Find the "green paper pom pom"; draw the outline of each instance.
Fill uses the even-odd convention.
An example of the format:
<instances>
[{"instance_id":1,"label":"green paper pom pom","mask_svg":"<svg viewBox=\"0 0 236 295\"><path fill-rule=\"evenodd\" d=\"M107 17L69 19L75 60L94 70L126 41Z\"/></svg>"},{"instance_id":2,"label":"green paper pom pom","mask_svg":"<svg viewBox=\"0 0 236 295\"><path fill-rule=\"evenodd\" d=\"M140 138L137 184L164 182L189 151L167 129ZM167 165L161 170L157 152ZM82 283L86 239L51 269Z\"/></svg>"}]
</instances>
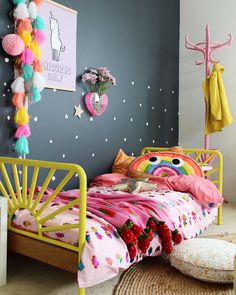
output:
<instances>
[{"instance_id":1,"label":"green paper pom pom","mask_svg":"<svg viewBox=\"0 0 236 295\"><path fill-rule=\"evenodd\" d=\"M33 69L32 65L26 64L25 63L22 67L22 74L25 81L28 81L32 79L33 77L34 72Z\"/></svg>"},{"instance_id":2,"label":"green paper pom pom","mask_svg":"<svg viewBox=\"0 0 236 295\"><path fill-rule=\"evenodd\" d=\"M33 87L33 85L30 90L30 95L32 102L32 103L36 103L40 101L41 99L41 95L39 89L37 87Z\"/></svg>"},{"instance_id":3,"label":"green paper pom pom","mask_svg":"<svg viewBox=\"0 0 236 295\"><path fill-rule=\"evenodd\" d=\"M39 30L44 30L45 28L45 24L43 19L39 16L37 16L35 20L32 24L33 28Z\"/></svg>"},{"instance_id":4,"label":"green paper pom pom","mask_svg":"<svg viewBox=\"0 0 236 295\"><path fill-rule=\"evenodd\" d=\"M17 5L21 3L25 3L27 1L23 0L13 0L13 2L16 6Z\"/></svg>"},{"instance_id":5,"label":"green paper pom pom","mask_svg":"<svg viewBox=\"0 0 236 295\"><path fill-rule=\"evenodd\" d=\"M17 153L17 154L21 155L25 155L29 154L29 150L28 141L26 137L24 136L22 136L16 141L15 146L15 150Z\"/></svg>"}]
</instances>

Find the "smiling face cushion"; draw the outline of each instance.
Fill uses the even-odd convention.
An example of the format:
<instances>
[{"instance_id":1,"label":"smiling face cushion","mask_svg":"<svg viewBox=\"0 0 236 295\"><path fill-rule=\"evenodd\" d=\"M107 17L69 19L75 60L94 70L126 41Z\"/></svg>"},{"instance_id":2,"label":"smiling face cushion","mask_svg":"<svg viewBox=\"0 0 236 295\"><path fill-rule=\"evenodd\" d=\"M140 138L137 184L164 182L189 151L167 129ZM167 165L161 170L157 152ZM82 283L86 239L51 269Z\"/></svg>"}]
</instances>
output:
<instances>
[{"instance_id":1,"label":"smiling face cushion","mask_svg":"<svg viewBox=\"0 0 236 295\"><path fill-rule=\"evenodd\" d=\"M164 177L178 175L187 175L194 174L203 177L203 173L199 165L191 158L183 154L176 153L172 152L153 152L146 154L137 158L130 164L129 169L129 174L131 177L135 177L135 175L147 175L145 176L152 175L158 177Z\"/></svg>"}]
</instances>

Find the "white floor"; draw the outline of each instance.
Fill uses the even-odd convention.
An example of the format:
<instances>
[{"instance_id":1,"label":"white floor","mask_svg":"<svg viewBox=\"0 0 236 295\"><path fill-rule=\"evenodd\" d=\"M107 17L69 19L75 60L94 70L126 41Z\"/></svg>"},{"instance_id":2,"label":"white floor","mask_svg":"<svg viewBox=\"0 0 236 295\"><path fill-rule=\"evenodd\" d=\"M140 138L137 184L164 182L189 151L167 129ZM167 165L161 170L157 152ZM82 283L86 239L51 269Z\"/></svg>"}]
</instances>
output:
<instances>
[{"instance_id":1,"label":"white floor","mask_svg":"<svg viewBox=\"0 0 236 295\"><path fill-rule=\"evenodd\" d=\"M0 295L76 295L77 293L76 276L67 272L58 269L41 263L25 257L16 255L13 255L8 258L8 281L6 286L0 288ZM223 210L223 223L220 227L213 223L205 232L204 235L212 235L224 233L236 233L236 205L225 204ZM112 295L114 287L120 279L117 277L104 283L86 290L86 294L91 295Z\"/></svg>"}]
</instances>

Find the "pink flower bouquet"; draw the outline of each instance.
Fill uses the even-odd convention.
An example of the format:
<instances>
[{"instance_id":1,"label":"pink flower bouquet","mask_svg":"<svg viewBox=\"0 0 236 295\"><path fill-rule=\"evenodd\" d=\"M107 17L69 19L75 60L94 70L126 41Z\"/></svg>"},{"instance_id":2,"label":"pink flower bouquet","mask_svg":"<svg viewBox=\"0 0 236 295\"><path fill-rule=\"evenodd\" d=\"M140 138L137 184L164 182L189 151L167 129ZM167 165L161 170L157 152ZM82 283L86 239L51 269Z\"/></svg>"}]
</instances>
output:
<instances>
[{"instance_id":1,"label":"pink flower bouquet","mask_svg":"<svg viewBox=\"0 0 236 295\"><path fill-rule=\"evenodd\" d=\"M88 72L82 75L81 80L85 83L91 93L96 93L100 96L99 97L105 93L107 89L109 89L112 85L116 86L116 80L111 74L109 70L105 67L101 67L93 69L92 69Z\"/></svg>"}]
</instances>

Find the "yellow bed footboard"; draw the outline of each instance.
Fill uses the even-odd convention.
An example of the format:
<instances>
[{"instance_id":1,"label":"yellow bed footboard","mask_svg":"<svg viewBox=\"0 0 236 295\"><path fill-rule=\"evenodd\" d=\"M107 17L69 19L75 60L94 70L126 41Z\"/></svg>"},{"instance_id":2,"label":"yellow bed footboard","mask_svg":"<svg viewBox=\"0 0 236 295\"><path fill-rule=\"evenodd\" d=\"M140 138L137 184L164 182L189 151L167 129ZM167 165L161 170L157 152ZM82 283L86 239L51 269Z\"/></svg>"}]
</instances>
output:
<instances>
[{"instance_id":1,"label":"yellow bed footboard","mask_svg":"<svg viewBox=\"0 0 236 295\"><path fill-rule=\"evenodd\" d=\"M183 149L183 153L188 156L195 160L202 169L203 169L205 177L209 178L218 188L221 194L222 194L223 182L223 157L221 153L217 150L192 149ZM142 149L141 153L142 155L146 153L153 152L169 151L170 149L169 148L153 147L146 147ZM222 207L221 205L218 209L218 214L217 223L219 226L222 222Z\"/></svg>"},{"instance_id":2,"label":"yellow bed footboard","mask_svg":"<svg viewBox=\"0 0 236 295\"><path fill-rule=\"evenodd\" d=\"M8 229L12 231L48 243L52 244L74 251L78 252L78 265L81 260L81 256L85 241L86 225L86 202L87 180L85 172L80 165L23 159L0 157L0 194L8 199L9 213ZM73 189L76 185L80 190L80 197L71 201L59 209L48 215L43 214L48 205L57 195L61 191L67 189L65 188L73 182ZM36 220L38 227L38 232L34 233L28 232L24 230L18 229L12 226L12 218L15 211L21 208L29 210ZM44 226L44 223L51 218L74 206L78 205L80 209L79 212L79 223L47 227ZM51 238L45 237L42 233L52 231L70 229L72 228L79 228L78 239L78 246L71 245ZM37 212L36 209L48 187L55 189ZM35 191L36 185L42 186L35 197ZM84 291L80 289L81 295Z\"/></svg>"}]
</instances>

